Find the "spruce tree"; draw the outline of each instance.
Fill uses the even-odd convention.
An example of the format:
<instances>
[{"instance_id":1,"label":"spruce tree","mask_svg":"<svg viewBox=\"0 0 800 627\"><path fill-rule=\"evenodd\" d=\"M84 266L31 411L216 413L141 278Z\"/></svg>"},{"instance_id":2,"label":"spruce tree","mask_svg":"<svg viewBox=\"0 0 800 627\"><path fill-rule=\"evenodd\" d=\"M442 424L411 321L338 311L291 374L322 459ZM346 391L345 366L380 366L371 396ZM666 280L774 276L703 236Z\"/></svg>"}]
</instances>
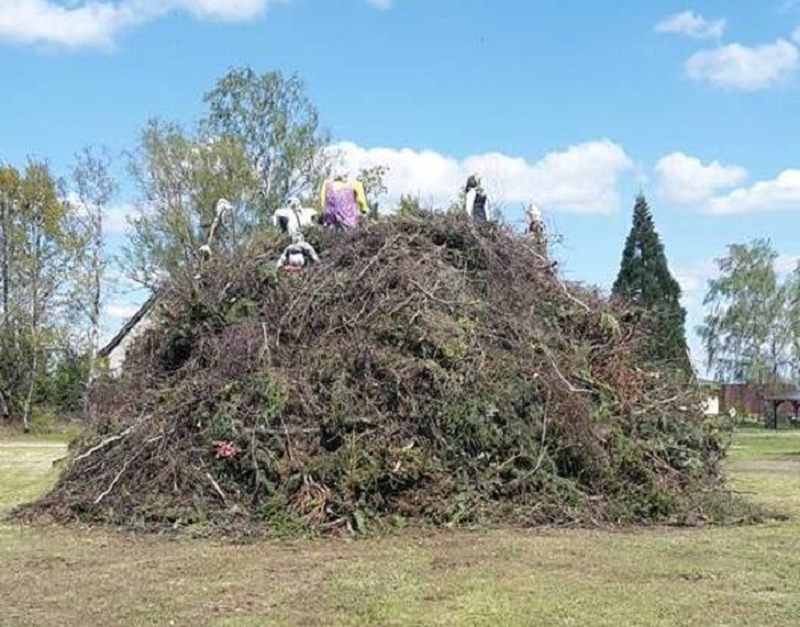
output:
<instances>
[{"instance_id":1,"label":"spruce tree","mask_svg":"<svg viewBox=\"0 0 800 627\"><path fill-rule=\"evenodd\" d=\"M643 194L638 194L633 213L633 224L624 246L620 270L612 289L613 296L623 298L640 310L650 320L652 331L643 349L643 358L660 367L674 367L691 375L692 369L689 360L684 328L686 313L680 302L681 288L669 270L663 245L656 231L651 211Z\"/></svg>"}]
</instances>

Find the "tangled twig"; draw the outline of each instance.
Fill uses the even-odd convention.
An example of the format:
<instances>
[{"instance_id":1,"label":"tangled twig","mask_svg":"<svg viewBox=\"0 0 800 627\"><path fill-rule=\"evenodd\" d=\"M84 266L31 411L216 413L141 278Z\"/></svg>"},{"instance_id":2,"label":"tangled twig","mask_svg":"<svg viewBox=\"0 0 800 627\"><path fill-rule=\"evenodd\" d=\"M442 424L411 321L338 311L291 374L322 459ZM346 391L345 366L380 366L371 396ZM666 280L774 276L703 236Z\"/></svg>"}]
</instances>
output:
<instances>
[{"instance_id":1,"label":"tangled twig","mask_svg":"<svg viewBox=\"0 0 800 627\"><path fill-rule=\"evenodd\" d=\"M628 316L624 303L611 302L592 289L561 281L549 260L509 230L488 225L473 231L466 217L436 213L392 217L349 234L312 230L307 237L323 260L294 278L275 276L274 262L286 243L266 232L250 247L228 258L224 249L205 262L201 290L194 279L176 277L161 291L158 323L131 346L122 376L98 387L94 409L97 422L53 492L37 505L60 518L89 516L99 521L142 520L165 521L200 515L223 529L231 517L272 528L290 523L329 533L413 515L431 522L590 523L639 519L644 511L670 516L718 480L722 439L700 413L697 391L667 375L652 379L638 352L648 328Z\"/></svg>"}]
</instances>

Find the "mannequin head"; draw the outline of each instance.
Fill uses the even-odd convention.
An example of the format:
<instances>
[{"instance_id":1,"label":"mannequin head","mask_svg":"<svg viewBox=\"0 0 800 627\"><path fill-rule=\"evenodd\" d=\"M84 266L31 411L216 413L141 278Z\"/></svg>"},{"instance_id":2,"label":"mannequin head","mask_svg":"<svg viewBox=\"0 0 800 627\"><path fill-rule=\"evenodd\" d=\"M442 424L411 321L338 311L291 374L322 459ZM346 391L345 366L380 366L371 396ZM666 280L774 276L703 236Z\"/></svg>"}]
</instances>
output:
<instances>
[{"instance_id":1,"label":"mannequin head","mask_svg":"<svg viewBox=\"0 0 800 627\"><path fill-rule=\"evenodd\" d=\"M541 222L542 218L542 214L540 209L537 204L532 202L528 205L527 212L527 216L529 223L537 222Z\"/></svg>"},{"instance_id":2,"label":"mannequin head","mask_svg":"<svg viewBox=\"0 0 800 627\"><path fill-rule=\"evenodd\" d=\"M468 177L465 190L469 191L478 187L480 187L481 183L481 178L480 174L476 172L472 174Z\"/></svg>"}]
</instances>

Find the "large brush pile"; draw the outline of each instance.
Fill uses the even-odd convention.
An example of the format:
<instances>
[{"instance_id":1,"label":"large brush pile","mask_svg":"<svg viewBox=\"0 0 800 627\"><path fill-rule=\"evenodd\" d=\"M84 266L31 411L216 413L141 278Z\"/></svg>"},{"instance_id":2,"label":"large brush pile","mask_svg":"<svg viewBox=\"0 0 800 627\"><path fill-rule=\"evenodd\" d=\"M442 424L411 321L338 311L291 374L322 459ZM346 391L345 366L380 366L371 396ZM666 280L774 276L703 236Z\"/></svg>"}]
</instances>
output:
<instances>
[{"instance_id":1,"label":"large brush pile","mask_svg":"<svg viewBox=\"0 0 800 627\"><path fill-rule=\"evenodd\" d=\"M352 234L316 232L311 235L323 262L299 275L276 274L274 263L286 242L268 234L237 259L213 261L198 279L175 280L162 294L157 311L161 323L138 341L121 378L107 383L95 399L96 423L81 440L54 491L27 511L63 519L149 527L206 525L226 531L261 528L274 533L355 530L412 520L435 524L607 524L703 520L719 488L718 463L723 451L721 434L703 416L696 388L648 369L634 357L644 328L594 291L561 282L530 242L497 225L475 232L463 216L421 213L372 223Z\"/></svg>"}]
</instances>

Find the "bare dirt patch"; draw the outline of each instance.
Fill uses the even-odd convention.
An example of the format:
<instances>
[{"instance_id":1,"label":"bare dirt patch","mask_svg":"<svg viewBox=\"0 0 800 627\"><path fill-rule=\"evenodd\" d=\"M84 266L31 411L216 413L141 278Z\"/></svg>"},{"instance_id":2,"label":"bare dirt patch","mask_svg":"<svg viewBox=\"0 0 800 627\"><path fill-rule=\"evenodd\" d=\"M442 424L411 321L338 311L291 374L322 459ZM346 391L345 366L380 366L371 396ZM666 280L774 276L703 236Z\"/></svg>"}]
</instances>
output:
<instances>
[{"instance_id":1,"label":"bare dirt patch","mask_svg":"<svg viewBox=\"0 0 800 627\"><path fill-rule=\"evenodd\" d=\"M773 473L795 475L800 475L800 461L782 460L771 461L757 460L752 461L744 461L734 462L729 465L729 471L733 472L744 473L758 472L765 473Z\"/></svg>"}]
</instances>

